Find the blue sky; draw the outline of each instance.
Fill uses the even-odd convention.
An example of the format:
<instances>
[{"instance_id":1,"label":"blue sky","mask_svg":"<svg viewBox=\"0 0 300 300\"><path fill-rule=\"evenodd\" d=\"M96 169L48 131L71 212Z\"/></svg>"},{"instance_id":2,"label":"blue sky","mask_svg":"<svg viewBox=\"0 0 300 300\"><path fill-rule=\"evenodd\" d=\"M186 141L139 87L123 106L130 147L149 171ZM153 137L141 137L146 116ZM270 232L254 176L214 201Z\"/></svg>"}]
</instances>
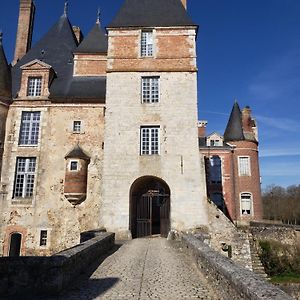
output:
<instances>
[{"instance_id":1,"label":"blue sky","mask_svg":"<svg viewBox=\"0 0 300 300\"><path fill-rule=\"evenodd\" d=\"M261 175L263 188L271 183L286 186L293 184L300 184L300 139L298 135L300 131L300 0L188 0L188 10L194 21L200 25L197 44L199 75L198 86L199 119L208 120L208 133L215 131L223 133L235 98L237 99L241 107L250 105L259 124ZM95 22L97 9L100 5L102 13L102 23L105 27L111 20L124 0L91 0L85 1L69 0L69 17L72 24L80 26L86 36ZM63 12L64 0L35 0L37 8L33 41L37 41L57 20ZM8 59L12 60L18 16L18 0L11 0L3 2L0 14L0 27L4 33L4 45Z\"/></svg>"}]
</instances>

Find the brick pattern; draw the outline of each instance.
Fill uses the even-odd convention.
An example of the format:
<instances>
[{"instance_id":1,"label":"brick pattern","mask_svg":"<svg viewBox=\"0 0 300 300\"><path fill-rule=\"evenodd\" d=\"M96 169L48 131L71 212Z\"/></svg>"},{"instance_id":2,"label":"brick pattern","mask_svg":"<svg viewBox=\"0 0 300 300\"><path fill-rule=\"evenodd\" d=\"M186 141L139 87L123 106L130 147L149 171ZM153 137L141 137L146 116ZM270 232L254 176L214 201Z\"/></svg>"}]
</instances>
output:
<instances>
[{"instance_id":1,"label":"brick pattern","mask_svg":"<svg viewBox=\"0 0 300 300\"><path fill-rule=\"evenodd\" d=\"M153 31L154 45L154 57L140 58L140 48L141 30L109 30L109 36L108 67L108 72L117 71L124 72L137 71L178 72L192 72L197 71L196 63L195 40L195 29L172 29L156 29Z\"/></svg>"},{"instance_id":2,"label":"brick pattern","mask_svg":"<svg viewBox=\"0 0 300 300\"><path fill-rule=\"evenodd\" d=\"M107 58L105 55L91 54L75 54L74 59L74 76L104 76L106 75L107 63Z\"/></svg>"},{"instance_id":3,"label":"brick pattern","mask_svg":"<svg viewBox=\"0 0 300 300\"><path fill-rule=\"evenodd\" d=\"M33 26L33 22L35 9L34 5L31 0L21 0L20 3L20 7L18 25L17 36L16 41L15 54L14 58L13 65L17 63L17 61L23 57L27 52L30 49L32 36Z\"/></svg>"}]
</instances>

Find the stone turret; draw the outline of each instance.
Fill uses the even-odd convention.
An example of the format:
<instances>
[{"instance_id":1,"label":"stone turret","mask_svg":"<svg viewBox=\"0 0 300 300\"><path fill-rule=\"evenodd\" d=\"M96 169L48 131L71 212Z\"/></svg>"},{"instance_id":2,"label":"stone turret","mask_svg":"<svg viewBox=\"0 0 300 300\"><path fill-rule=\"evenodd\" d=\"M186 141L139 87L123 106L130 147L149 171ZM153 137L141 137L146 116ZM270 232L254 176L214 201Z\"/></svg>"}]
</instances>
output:
<instances>
[{"instance_id":1,"label":"stone turret","mask_svg":"<svg viewBox=\"0 0 300 300\"><path fill-rule=\"evenodd\" d=\"M71 204L75 206L80 204L86 199L87 189L88 165L90 161L90 157L86 155L79 145L76 145L72 151L68 153L65 157L66 161L66 170L65 177L64 194L66 198Z\"/></svg>"}]
</instances>

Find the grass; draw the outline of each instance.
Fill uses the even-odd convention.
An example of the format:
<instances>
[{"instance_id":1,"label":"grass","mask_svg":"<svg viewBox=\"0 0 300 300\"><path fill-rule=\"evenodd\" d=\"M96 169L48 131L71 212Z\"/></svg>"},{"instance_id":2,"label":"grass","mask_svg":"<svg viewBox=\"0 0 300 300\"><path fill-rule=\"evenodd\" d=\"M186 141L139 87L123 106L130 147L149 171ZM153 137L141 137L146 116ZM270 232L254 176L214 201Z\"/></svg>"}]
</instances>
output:
<instances>
[{"instance_id":1,"label":"grass","mask_svg":"<svg viewBox=\"0 0 300 300\"><path fill-rule=\"evenodd\" d=\"M300 274L292 273L286 273L288 274L283 274L274 276L271 278L271 282L276 283L300 283Z\"/></svg>"}]
</instances>

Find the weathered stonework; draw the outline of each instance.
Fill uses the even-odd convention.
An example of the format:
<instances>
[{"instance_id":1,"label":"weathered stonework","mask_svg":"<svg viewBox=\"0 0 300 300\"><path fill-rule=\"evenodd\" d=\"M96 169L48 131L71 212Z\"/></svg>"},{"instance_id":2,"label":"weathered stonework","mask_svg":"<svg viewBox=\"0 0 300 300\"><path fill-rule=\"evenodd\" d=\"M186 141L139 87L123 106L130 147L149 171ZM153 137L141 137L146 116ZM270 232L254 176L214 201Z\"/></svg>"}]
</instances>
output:
<instances>
[{"instance_id":1,"label":"weathered stonework","mask_svg":"<svg viewBox=\"0 0 300 300\"><path fill-rule=\"evenodd\" d=\"M3 194L2 209L3 213L0 223L4 225L5 230L1 230L1 239L4 246L0 250L1 255L6 255L11 231L10 227L16 225L26 228L26 232L22 233L26 241L21 250L24 255L48 255L72 246L79 242L81 232L99 227L99 213L101 201L100 185L102 174L102 150L104 119L104 106L100 105L50 104L38 105L33 102L22 102L22 106L16 103L11 106L8 116L7 127L6 148L4 154L4 162L2 174L2 184L6 184L6 194ZM80 206L75 208L64 198L65 156L78 142L92 158L88 169L87 200ZM37 169L34 188L34 196L30 198L13 198L16 157L37 157ZM19 146L18 142L22 111L41 111L41 124L39 142L37 147ZM39 230L50 228L47 247L39 247ZM73 120L81 120L84 124L84 132L78 134L73 132ZM93 126L97 121L97 127Z\"/></svg>"}]
</instances>

